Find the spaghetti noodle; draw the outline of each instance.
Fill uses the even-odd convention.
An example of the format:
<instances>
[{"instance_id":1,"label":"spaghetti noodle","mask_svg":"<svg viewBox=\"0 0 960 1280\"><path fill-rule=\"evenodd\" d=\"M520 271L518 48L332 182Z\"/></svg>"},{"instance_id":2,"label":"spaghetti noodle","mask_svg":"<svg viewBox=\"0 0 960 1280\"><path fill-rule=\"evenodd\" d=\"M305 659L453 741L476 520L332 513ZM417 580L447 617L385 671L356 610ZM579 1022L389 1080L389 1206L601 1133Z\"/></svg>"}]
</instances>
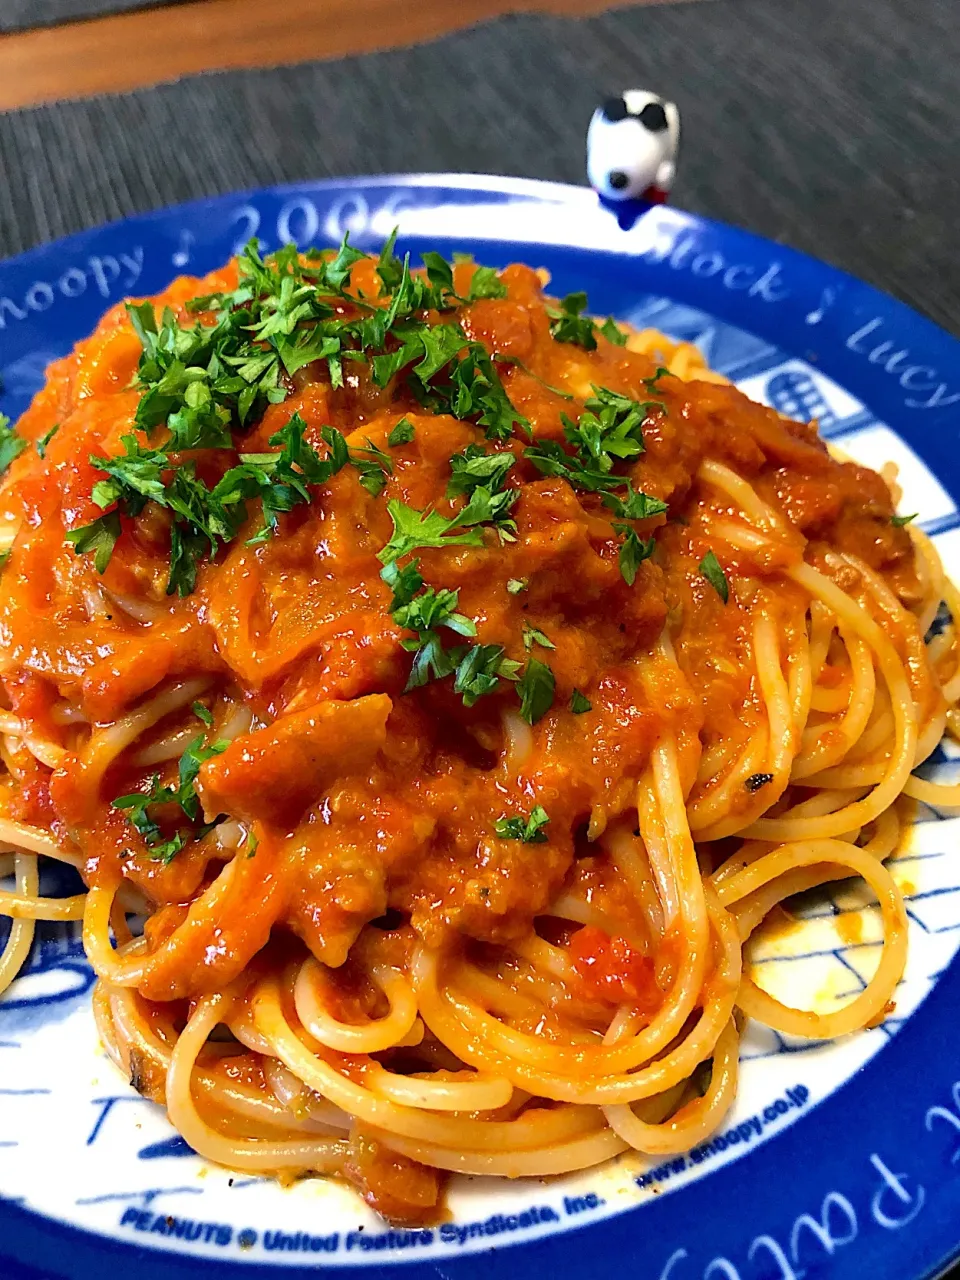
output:
<instances>
[{"instance_id":1,"label":"spaghetti noodle","mask_svg":"<svg viewBox=\"0 0 960 1280\"><path fill-rule=\"evenodd\" d=\"M1 671L0 836L10 930L0 964L0 989L16 977L39 920L82 920L98 1025L109 1054L202 1156L239 1170L345 1176L388 1218L415 1223L435 1216L444 1171L522 1178L585 1169L631 1148L655 1156L689 1149L717 1127L735 1095L744 1016L793 1036L839 1037L882 1020L904 968L908 932L902 896L884 861L897 847L906 797L956 805L960 794L912 777L957 715L960 661L953 621L959 601L926 537L898 518L884 478L829 455L813 427L783 420L711 374L693 347L587 318L582 294L551 302L537 272L424 257L426 273L395 258L392 241L377 260L355 253L245 255L205 280L180 279L155 301L117 307L50 375L17 429L3 428ZM772 909L795 893L847 877L860 877L878 901L884 941L876 972L857 997L825 1014L786 1006L742 972L743 947ZM88 892L56 900L40 892L44 858L78 867Z\"/></svg>"}]
</instances>

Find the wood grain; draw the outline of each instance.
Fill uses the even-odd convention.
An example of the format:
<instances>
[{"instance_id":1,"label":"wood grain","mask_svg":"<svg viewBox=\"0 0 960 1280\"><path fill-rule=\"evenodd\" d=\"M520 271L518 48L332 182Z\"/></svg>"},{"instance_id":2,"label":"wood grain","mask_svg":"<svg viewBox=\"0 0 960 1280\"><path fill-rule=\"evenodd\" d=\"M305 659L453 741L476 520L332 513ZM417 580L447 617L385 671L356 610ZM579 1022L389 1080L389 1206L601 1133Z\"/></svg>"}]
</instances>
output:
<instances>
[{"instance_id":1,"label":"wood grain","mask_svg":"<svg viewBox=\"0 0 960 1280\"><path fill-rule=\"evenodd\" d=\"M209 70L281 65L371 51L434 38L455 29L506 13L535 11L581 17L611 7L617 0L459 0L195 0L191 3L141 11L0 36L0 110L57 100L127 90ZM657 3L665 0L633 0L637 3Z\"/></svg>"}]
</instances>

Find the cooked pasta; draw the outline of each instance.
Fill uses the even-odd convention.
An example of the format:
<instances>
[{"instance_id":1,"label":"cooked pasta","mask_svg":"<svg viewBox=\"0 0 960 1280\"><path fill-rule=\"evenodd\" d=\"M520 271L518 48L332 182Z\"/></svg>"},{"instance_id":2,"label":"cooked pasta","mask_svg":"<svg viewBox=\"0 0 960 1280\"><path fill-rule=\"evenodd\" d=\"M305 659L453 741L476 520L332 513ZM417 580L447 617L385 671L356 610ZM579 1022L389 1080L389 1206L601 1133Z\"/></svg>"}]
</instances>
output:
<instances>
[{"instance_id":1,"label":"cooked pasta","mask_svg":"<svg viewBox=\"0 0 960 1280\"><path fill-rule=\"evenodd\" d=\"M960 793L913 776L958 712L957 596L926 537L894 514L894 481L829 455L815 430L747 400L685 343L589 318L582 294L551 301L542 275L520 264L498 271L425 253L423 271L396 258L392 240L380 256L287 249L263 261L254 247L205 280L181 278L157 299L118 306L50 375L17 427L3 426L2 522L8 554L0 604L2 893L0 911L12 920L0 963L0 989L16 978L39 921L82 920L98 1025L109 1055L202 1156L236 1170L345 1177L388 1219L413 1223L437 1217L445 1173L537 1178L594 1166L631 1148L655 1156L689 1149L716 1129L737 1093L739 1035L748 1016L786 1034L827 1039L878 1023L892 1003L908 948L904 899L884 861L897 849L907 798L960 805ZM826 1012L787 1007L743 971L744 946L773 909L796 893L849 877L860 878L877 901L884 940L877 969L860 993ZM44 897L40 872L47 858L79 869L86 892Z\"/></svg>"}]
</instances>

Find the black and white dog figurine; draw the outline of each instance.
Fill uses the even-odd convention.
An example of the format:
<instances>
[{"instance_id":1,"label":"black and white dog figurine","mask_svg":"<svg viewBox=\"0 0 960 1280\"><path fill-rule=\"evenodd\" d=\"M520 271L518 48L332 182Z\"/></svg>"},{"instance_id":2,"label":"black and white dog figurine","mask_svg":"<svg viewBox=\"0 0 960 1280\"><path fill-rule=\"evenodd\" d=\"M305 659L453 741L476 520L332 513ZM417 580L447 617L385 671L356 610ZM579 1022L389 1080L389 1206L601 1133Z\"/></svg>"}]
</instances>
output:
<instances>
[{"instance_id":1,"label":"black and white dog figurine","mask_svg":"<svg viewBox=\"0 0 960 1280\"><path fill-rule=\"evenodd\" d=\"M627 90L621 96L608 99L594 112L587 133L587 178L606 206L616 213L621 226L629 227L644 209L667 199L675 178L680 135L680 118L677 106L645 90Z\"/></svg>"}]
</instances>

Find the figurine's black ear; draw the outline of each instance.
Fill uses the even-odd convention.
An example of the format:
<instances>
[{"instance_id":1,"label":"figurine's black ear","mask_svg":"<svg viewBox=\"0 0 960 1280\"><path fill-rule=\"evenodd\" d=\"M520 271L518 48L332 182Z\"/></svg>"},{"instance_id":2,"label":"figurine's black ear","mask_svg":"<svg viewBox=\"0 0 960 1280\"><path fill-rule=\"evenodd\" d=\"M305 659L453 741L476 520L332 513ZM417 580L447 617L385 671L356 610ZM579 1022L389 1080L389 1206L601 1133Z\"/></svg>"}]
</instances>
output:
<instances>
[{"instance_id":1,"label":"figurine's black ear","mask_svg":"<svg viewBox=\"0 0 960 1280\"><path fill-rule=\"evenodd\" d=\"M601 110L603 117L610 122L616 122L625 119L628 113L625 101L622 97L613 97L604 101Z\"/></svg>"},{"instance_id":2,"label":"figurine's black ear","mask_svg":"<svg viewBox=\"0 0 960 1280\"><path fill-rule=\"evenodd\" d=\"M648 130L655 133L667 130L668 122L665 110L662 104L658 102L651 102L646 105L639 114L638 119Z\"/></svg>"}]
</instances>

